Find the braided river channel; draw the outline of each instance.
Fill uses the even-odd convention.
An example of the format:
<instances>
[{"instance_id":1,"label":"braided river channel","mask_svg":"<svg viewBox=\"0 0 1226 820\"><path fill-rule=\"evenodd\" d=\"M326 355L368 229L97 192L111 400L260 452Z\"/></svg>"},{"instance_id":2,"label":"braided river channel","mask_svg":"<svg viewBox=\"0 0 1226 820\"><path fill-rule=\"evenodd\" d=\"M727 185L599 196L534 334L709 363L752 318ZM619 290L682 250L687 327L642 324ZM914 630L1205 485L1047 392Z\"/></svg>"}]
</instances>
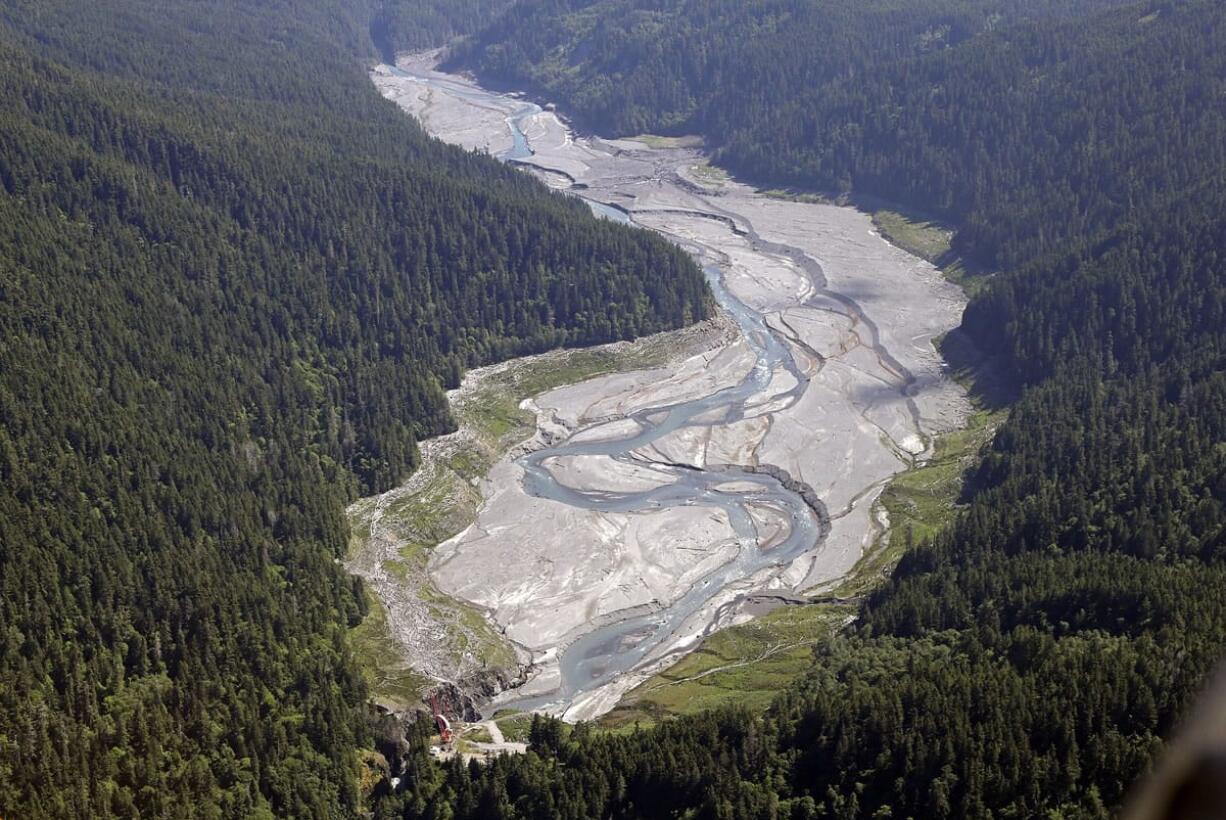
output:
<instances>
[{"instance_id":1,"label":"braided river channel","mask_svg":"<svg viewBox=\"0 0 1226 820\"><path fill-rule=\"evenodd\" d=\"M788 596L840 577L880 533L880 517L869 508L889 477L929 456L932 434L958 425L966 402L932 349L932 338L955 325L961 296L916 260L885 244L854 210L776 202L730 181L707 186L684 171L701 160L698 152L576 136L559 118L533 103L410 63L383 67L376 83L441 139L483 147L505 161L536 172L554 187L585 199L597 216L658 231L695 254L734 339L741 362L701 390L660 391L647 401L612 403L626 410L574 426L515 456L502 475L514 475L524 517L543 504L570 507L569 520L628 520L700 511L715 523L720 548L670 566L700 567L675 588L609 606L595 592L585 599L581 570L559 571L556 557L533 554L531 528L556 526L517 520L514 511L483 510L473 528L442 549L431 571L445 593L475 601L547 670L534 685L502 694L495 706L589 717L610 707L628 683L714 626L720 613L767 589ZM856 242L872 253L842 287L827 280L822 253L821 232L848 231L851 245L834 255L854 260ZM472 578L493 561L504 575L519 560L555 573L556 581L523 580L487 595ZM880 271L901 278L914 271L936 292L925 297L936 307L918 319L914 280L871 310L860 304L890 282ZM556 627L530 612L522 590L530 587L549 600L579 600L572 613L559 604ZM559 465L580 463L623 475L650 473L650 481L579 481ZM781 216L762 231L755 214L774 208ZM677 443L704 441L700 453ZM574 550L595 549L576 535Z\"/></svg>"}]
</instances>

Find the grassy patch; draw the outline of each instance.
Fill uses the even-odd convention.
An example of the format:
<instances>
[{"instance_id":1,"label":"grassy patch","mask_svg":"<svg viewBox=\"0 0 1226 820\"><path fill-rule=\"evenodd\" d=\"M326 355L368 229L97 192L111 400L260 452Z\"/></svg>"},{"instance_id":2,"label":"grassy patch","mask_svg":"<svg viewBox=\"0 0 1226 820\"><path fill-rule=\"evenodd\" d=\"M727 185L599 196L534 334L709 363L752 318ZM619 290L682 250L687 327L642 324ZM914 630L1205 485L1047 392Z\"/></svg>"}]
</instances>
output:
<instances>
[{"instance_id":1,"label":"grassy patch","mask_svg":"<svg viewBox=\"0 0 1226 820\"><path fill-rule=\"evenodd\" d=\"M917 218L909 218L895 211L880 210L873 213L872 218L879 231L894 244L913 254L936 264L951 253L953 230L939 222Z\"/></svg>"},{"instance_id":2,"label":"grassy patch","mask_svg":"<svg viewBox=\"0 0 1226 820\"><path fill-rule=\"evenodd\" d=\"M945 223L922 216L884 208L873 210L871 215L875 226L886 240L912 254L928 261L937 267L948 280L960 286L971 298L981 291L990 277L977 269L952 249L954 230Z\"/></svg>"},{"instance_id":3,"label":"grassy patch","mask_svg":"<svg viewBox=\"0 0 1226 820\"><path fill-rule=\"evenodd\" d=\"M534 432L534 417L519 406L524 400L556 388L603 375L661 364L668 358L669 350L666 344L658 342L641 345L574 349L529 360L488 375L477 390L466 396L452 410L461 426L475 433L483 457L475 460L481 476L496 459Z\"/></svg>"},{"instance_id":4,"label":"grassy patch","mask_svg":"<svg viewBox=\"0 0 1226 820\"><path fill-rule=\"evenodd\" d=\"M464 736L466 740L472 743L493 743L493 738L488 729L482 726L477 726L465 732Z\"/></svg>"},{"instance_id":5,"label":"grassy patch","mask_svg":"<svg viewBox=\"0 0 1226 820\"><path fill-rule=\"evenodd\" d=\"M479 499L475 489L451 470L431 467L436 473L420 492L398 498L385 508L379 526L391 529L402 544L400 554L406 562L415 561L431 548L459 532L475 509Z\"/></svg>"},{"instance_id":6,"label":"grassy patch","mask_svg":"<svg viewBox=\"0 0 1226 820\"><path fill-rule=\"evenodd\" d=\"M780 200L810 204L832 204L833 200L829 197L818 193L798 191L790 189L769 189L760 191L766 197Z\"/></svg>"},{"instance_id":7,"label":"grassy patch","mask_svg":"<svg viewBox=\"0 0 1226 820\"><path fill-rule=\"evenodd\" d=\"M520 403L525 399L555 387L588 378L604 371L598 362L568 363L553 374L546 368L529 367L518 373L500 374L475 395L466 400L458 412L462 423L474 431L495 451L504 449L498 446L505 439L521 440L532 433L533 415L519 407Z\"/></svg>"},{"instance_id":8,"label":"grassy patch","mask_svg":"<svg viewBox=\"0 0 1226 820\"><path fill-rule=\"evenodd\" d=\"M834 597L849 598L869 593L887 575L911 544L931 537L952 523L956 514L966 471L973 466L982 447L989 441L1006 414L1004 410L978 410L969 418L967 427L941 436L937 441L933 458L920 466L899 474L885 488L877 502L888 515L889 529L860 559L849 574L834 590Z\"/></svg>"},{"instance_id":9,"label":"grassy patch","mask_svg":"<svg viewBox=\"0 0 1226 820\"><path fill-rule=\"evenodd\" d=\"M403 658L399 643L388 631L385 608L374 595L368 595L370 608L365 620L349 632L349 643L357 663L372 693L379 701L391 706L406 708L420 701L420 693L432 683L429 679L413 670Z\"/></svg>"},{"instance_id":10,"label":"grassy patch","mask_svg":"<svg viewBox=\"0 0 1226 820\"><path fill-rule=\"evenodd\" d=\"M628 138L634 141L639 142L656 149L664 149L694 147L699 147L704 143L700 136L682 136L676 137L648 134L644 134Z\"/></svg>"},{"instance_id":11,"label":"grassy patch","mask_svg":"<svg viewBox=\"0 0 1226 820\"><path fill-rule=\"evenodd\" d=\"M708 163L703 163L697 165L691 166L689 170L693 178L701 184L710 187L719 187L728 183L731 178L729 174L721 168L712 165Z\"/></svg>"},{"instance_id":12,"label":"grassy patch","mask_svg":"<svg viewBox=\"0 0 1226 820\"><path fill-rule=\"evenodd\" d=\"M506 716L496 716L495 721L503 733L505 742L528 743L533 715L529 713L507 712L498 714Z\"/></svg>"},{"instance_id":13,"label":"grassy patch","mask_svg":"<svg viewBox=\"0 0 1226 820\"><path fill-rule=\"evenodd\" d=\"M828 637L855 609L846 605L783 606L748 623L720 631L706 639L698 649L627 694L616 708L598 721L602 727L615 730L654 723L673 715L690 714L717 707L735 704L763 710L778 692L811 668L814 645Z\"/></svg>"}]
</instances>

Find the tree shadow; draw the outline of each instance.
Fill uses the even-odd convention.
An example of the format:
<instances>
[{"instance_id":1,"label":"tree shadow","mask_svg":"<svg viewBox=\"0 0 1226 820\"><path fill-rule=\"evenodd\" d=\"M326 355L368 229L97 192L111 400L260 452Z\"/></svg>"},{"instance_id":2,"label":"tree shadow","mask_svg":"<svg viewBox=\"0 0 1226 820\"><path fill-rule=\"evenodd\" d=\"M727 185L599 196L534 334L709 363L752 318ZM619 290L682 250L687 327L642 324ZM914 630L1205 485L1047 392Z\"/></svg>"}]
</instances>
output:
<instances>
[{"instance_id":1,"label":"tree shadow","mask_svg":"<svg viewBox=\"0 0 1226 820\"><path fill-rule=\"evenodd\" d=\"M961 328L956 328L945 335L939 342L938 349L945 360L952 376L968 387L969 394L975 403L987 410L1001 410L1015 403L1021 395L1021 383L1009 372L1005 356L985 354Z\"/></svg>"}]
</instances>

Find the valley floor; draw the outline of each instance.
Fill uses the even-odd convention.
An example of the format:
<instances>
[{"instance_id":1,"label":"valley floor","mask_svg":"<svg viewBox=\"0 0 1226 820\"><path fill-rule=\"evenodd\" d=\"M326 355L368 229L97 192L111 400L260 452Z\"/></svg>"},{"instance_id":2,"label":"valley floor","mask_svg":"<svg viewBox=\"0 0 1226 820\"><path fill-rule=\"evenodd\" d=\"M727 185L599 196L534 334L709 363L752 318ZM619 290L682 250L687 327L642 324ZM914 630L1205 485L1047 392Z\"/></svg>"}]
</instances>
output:
<instances>
[{"instance_id":1,"label":"valley floor","mask_svg":"<svg viewBox=\"0 0 1226 820\"><path fill-rule=\"evenodd\" d=\"M935 349L934 340L957 326L965 296L932 265L884 241L868 215L851 208L768 196L714 172L699 150L684 142L576 137L554 113L434 71L428 54L373 71L376 85L441 139L504 156L538 173L554 187L581 195L600 212L661 232L689 249L707 266L726 311L722 324L676 336L687 343L655 343L654 353L611 357L598 367L502 365L494 373L522 370L538 375L481 394L487 374L471 374L455 401L462 432L427 445L428 464L406 487L350 509L359 536L349 566L369 580L382 605L371 628L367 666L382 664L413 679L397 656L436 679L458 680L497 667L531 666L528 683L495 702L589 719L606 713L629 691L701 644L711 633L766 612L763 602L835 589L874 547L879 559L891 509L882 492L897 474L932 461L937 437L966 426L972 406ZM750 642L741 659L725 657L669 676L696 681L807 650L785 638ZM476 456L465 455L488 402L516 405L522 397L534 427L508 405L495 412L515 419L477 436ZM799 514L780 491L754 481L766 472L809 504ZM795 632L797 614L783 611L762 621ZM695 475L707 482L686 502L655 503L697 486ZM596 352L549 353L557 363ZM818 616L823 625L837 624L846 613ZM668 420L683 409L687 420L673 428ZM522 458L535 449L539 464Z\"/></svg>"}]
</instances>

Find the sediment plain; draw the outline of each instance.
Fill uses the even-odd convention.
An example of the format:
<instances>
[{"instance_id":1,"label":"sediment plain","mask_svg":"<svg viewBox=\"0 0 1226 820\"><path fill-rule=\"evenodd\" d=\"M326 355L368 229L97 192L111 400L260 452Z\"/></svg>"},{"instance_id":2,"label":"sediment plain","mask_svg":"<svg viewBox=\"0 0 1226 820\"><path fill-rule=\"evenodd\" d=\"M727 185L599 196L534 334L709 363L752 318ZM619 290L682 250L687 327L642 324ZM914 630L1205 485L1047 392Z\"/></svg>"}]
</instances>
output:
<instances>
[{"instance_id":1,"label":"sediment plain","mask_svg":"<svg viewBox=\"0 0 1226 820\"><path fill-rule=\"evenodd\" d=\"M572 719L590 719L610 709L624 692L715 629L751 616L738 602L763 589L801 593L827 587L846 573L882 532L873 504L890 477L929 458L934 436L962 426L971 409L963 390L950 378L933 342L958 324L965 296L932 266L881 239L868 216L850 207L775 198L711 171L700 148L662 141L612 140L576 135L555 112L434 70L435 55L424 53L371 71L381 91L442 140L495 154L538 174L551 186L586 198L598 213L657 231L688 248L705 267L726 320L738 327L713 346L687 351L658 367L597 377L539 394L522 405L537 416L537 434L494 464L479 485L480 503L474 523L430 552L428 574L439 591L480 609L534 666L532 680L496 703L550 711ZM391 611L397 604L385 574L377 591Z\"/></svg>"}]
</instances>

